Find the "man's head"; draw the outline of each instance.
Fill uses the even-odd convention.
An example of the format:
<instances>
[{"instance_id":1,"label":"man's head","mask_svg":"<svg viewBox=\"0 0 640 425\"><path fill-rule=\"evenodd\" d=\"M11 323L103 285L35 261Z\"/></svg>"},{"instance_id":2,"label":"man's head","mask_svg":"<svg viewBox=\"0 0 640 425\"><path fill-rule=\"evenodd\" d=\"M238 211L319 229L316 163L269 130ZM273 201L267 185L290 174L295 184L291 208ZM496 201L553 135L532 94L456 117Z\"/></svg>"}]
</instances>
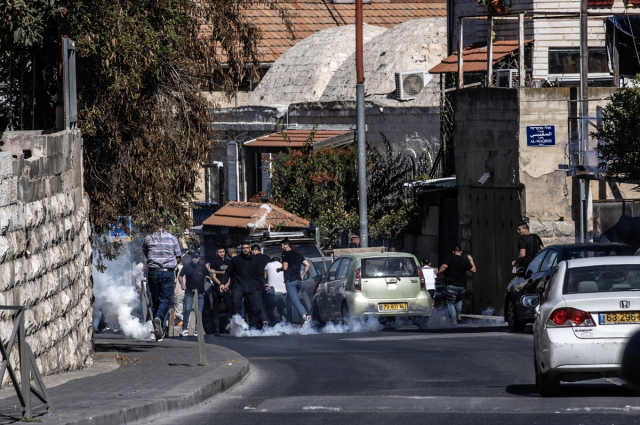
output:
<instances>
[{"instance_id":1,"label":"man's head","mask_svg":"<svg viewBox=\"0 0 640 425\"><path fill-rule=\"evenodd\" d=\"M226 249L230 257L232 258L238 255L238 252L236 247L230 247Z\"/></svg>"},{"instance_id":2,"label":"man's head","mask_svg":"<svg viewBox=\"0 0 640 425\"><path fill-rule=\"evenodd\" d=\"M429 259L425 258L422 261L422 265L425 266L430 266L431 263Z\"/></svg>"},{"instance_id":3,"label":"man's head","mask_svg":"<svg viewBox=\"0 0 640 425\"><path fill-rule=\"evenodd\" d=\"M249 255L251 252L251 246L249 242L247 241L246 241L241 244L242 255Z\"/></svg>"},{"instance_id":4,"label":"man's head","mask_svg":"<svg viewBox=\"0 0 640 425\"><path fill-rule=\"evenodd\" d=\"M462 250L460 246L455 246L453 250L454 255L461 256L462 254Z\"/></svg>"},{"instance_id":5,"label":"man's head","mask_svg":"<svg viewBox=\"0 0 640 425\"><path fill-rule=\"evenodd\" d=\"M518 226L517 231L521 236L530 234L530 232L529 227L527 223L523 222Z\"/></svg>"},{"instance_id":6,"label":"man's head","mask_svg":"<svg viewBox=\"0 0 640 425\"><path fill-rule=\"evenodd\" d=\"M280 258L278 257L272 257L272 262L280 262Z\"/></svg>"},{"instance_id":7,"label":"man's head","mask_svg":"<svg viewBox=\"0 0 640 425\"><path fill-rule=\"evenodd\" d=\"M261 254L261 249L259 245L258 244L254 244L251 248L251 252L255 255L257 255Z\"/></svg>"},{"instance_id":8,"label":"man's head","mask_svg":"<svg viewBox=\"0 0 640 425\"><path fill-rule=\"evenodd\" d=\"M226 248L224 247L219 247L216 252L218 257L222 259L224 259L226 254Z\"/></svg>"},{"instance_id":9,"label":"man's head","mask_svg":"<svg viewBox=\"0 0 640 425\"><path fill-rule=\"evenodd\" d=\"M198 252L194 252L191 256L191 260L193 264L197 264L199 262L200 258L200 253Z\"/></svg>"},{"instance_id":10,"label":"man's head","mask_svg":"<svg viewBox=\"0 0 640 425\"><path fill-rule=\"evenodd\" d=\"M164 218L158 218L156 221L156 228L159 229L166 229L166 223Z\"/></svg>"},{"instance_id":11,"label":"man's head","mask_svg":"<svg viewBox=\"0 0 640 425\"><path fill-rule=\"evenodd\" d=\"M282 251L286 252L290 250L291 250L291 243L289 239L287 238L285 238L285 239L281 241L281 247Z\"/></svg>"}]
</instances>

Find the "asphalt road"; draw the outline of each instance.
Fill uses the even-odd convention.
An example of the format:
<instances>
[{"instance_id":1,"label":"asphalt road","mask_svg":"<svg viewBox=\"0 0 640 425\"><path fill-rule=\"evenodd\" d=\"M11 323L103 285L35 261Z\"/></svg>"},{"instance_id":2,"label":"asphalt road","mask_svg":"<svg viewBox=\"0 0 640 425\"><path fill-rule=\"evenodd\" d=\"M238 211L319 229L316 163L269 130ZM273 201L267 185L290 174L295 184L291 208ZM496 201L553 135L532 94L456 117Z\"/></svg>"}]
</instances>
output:
<instances>
[{"instance_id":1,"label":"asphalt road","mask_svg":"<svg viewBox=\"0 0 640 425\"><path fill-rule=\"evenodd\" d=\"M329 334L242 338L207 336L207 341L235 350L250 360L252 372L242 384L198 408L147 422L158 425L241 424L281 425L286 424L436 424L640 424L640 398L617 381L598 380L563 385L561 398L543 399L535 392L531 332L513 335L504 327L461 328L423 331L411 329L365 333Z\"/></svg>"}]
</instances>

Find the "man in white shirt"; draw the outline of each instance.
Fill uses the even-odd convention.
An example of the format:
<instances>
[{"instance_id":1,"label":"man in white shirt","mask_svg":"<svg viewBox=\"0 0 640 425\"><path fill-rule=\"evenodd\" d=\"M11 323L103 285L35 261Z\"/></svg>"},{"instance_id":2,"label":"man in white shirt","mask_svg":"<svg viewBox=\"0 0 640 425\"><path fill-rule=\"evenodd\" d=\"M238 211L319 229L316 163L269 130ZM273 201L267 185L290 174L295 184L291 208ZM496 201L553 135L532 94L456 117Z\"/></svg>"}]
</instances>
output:
<instances>
[{"instance_id":1,"label":"man in white shirt","mask_svg":"<svg viewBox=\"0 0 640 425\"><path fill-rule=\"evenodd\" d=\"M280 316L280 321L283 321L286 316L285 309L287 294L283 271L278 271L282 266L279 257L273 257L271 262L266 264L264 271L264 275L268 284L268 288L266 294L266 305L267 313L271 326L274 326L276 322L274 312L274 308L277 308Z\"/></svg>"},{"instance_id":2,"label":"man in white shirt","mask_svg":"<svg viewBox=\"0 0 640 425\"><path fill-rule=\"evenodd\" d=\"M431 265L430 260L426 258L422 260L422 269L425 280L426 288L430 294L432 299L434 298L436 290L436 271Z\"/></svg>"}]
</instances>

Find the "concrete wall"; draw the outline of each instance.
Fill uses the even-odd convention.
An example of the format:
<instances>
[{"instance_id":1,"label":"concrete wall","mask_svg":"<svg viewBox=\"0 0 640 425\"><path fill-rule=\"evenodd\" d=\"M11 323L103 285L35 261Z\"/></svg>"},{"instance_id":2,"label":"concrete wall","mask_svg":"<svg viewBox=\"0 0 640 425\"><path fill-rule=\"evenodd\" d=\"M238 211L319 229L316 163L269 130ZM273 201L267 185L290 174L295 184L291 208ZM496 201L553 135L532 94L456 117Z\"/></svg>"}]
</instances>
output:
<instances>
[{"instance_id":1,"label":"concrete wall","mask_svg":"<svg viewBox=\"0 0 640 425\"><path fill-rule=\"evenodd\" d=\"M78 369L91 364L92 311L91 306L92 299L90 226L88 221L89 201L83 190L82 141L80 130L45 134L41 131L1 133L0 153L0 305L23 305L26 309L25 331L40 370L44 375ZM0 310L0 337L6 341L13 328L11 312ZM18 363L15 349L12 355L14 364ZM28 240L30 253L26 253Z\"/></svg>"}]
</instances>

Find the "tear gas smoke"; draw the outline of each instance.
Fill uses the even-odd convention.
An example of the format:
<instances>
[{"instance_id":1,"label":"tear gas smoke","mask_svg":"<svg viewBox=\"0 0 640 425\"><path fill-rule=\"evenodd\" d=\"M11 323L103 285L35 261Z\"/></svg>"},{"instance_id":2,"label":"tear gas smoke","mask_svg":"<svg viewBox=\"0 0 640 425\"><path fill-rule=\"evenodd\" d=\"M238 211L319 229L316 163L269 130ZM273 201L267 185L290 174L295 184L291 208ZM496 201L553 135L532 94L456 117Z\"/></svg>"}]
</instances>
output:
<instances>
[{"instance_id":1,"label":"tear gas smoke","mask_svg":"<svg viewBox=\"0 0 640 425\"><path fill-rule=\"evenodd\" d=\"M126 336L137 339L150 339L153 328L151 321L142 324L140 319L134 315L134 310L141 313L141 303L140 294L131 283L131 267L130 256L126 254L117 259L106 263L106 269L103 274L94 268L93 272L94 292L95 300L93 306L95 318L99 317L99 311L104 317L106 323L121 331Z\"/></svg>"},{"instance_id":2,"label":"tear gas smoke","mask_svg":"<svg viewBox=\"0 0 640 425\"><path fill-rule=\"evenodd\" d=\"M262 330L251 329L240 315L232 316L230 332L233 337L252 337L269 336L292 335L308 335L326 333L374 332L382 330L383 327L376 318L369 319L366 317L362 319L349 318L346 324L337 324L329 321L323 328L318 329L310 324L306 324L299 327L295 327L289 323L281 323L277 324L273 327L267 327Z\"/></svg>"}]
</instances>

